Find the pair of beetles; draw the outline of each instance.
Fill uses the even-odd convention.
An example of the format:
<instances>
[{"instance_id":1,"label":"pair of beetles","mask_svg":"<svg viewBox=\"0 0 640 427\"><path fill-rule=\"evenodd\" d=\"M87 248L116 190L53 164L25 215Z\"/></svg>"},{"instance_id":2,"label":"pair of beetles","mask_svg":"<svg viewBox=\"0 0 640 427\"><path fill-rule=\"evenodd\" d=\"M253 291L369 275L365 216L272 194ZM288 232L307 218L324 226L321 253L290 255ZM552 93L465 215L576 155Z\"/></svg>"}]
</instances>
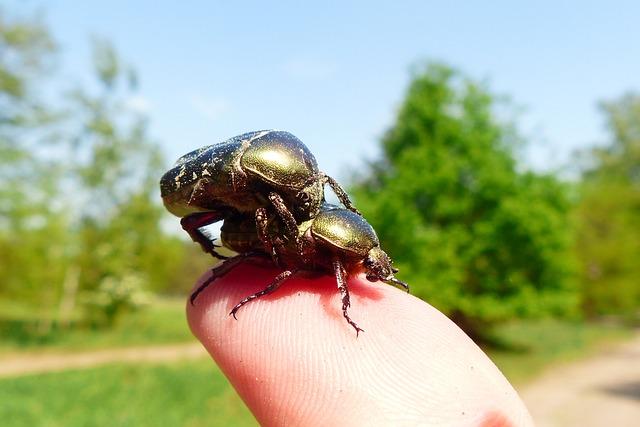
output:
<instances>
[{"instance_id":1,"label":"pair of beetles","mask_svg":"<svg viewBox=\"0 0 640 427\"><path fill-rule=\"evenodd\" d=\"M358 333L363 330L349 317L347 310L350 305L347 281L349 276L364 272L369 281L382 281L408 290L407 284L395 278L391 260L381 248L375 231L352 204L347 194L336 181L319 170L314 156L300 140L287 131L263 130L240 135L221 143L204 147L180 157L174 167L164 174L160 182L161 194L165 207L173 214L181 218L181 226L205 252L224 261L212 270L212 274L191 296L192 305L200 293L215 279L224 275L245 259L257 257L269 259L283 270L265 289L247 297L238 303L229 314L235 318L238 310L248 302L274 291L287 279L299 271L309 270L329 273L335 276L342 299L342 312L345 319ZM221 237L222 245L239 254L231 258L218 254L213 240L200 228L222 220ZM325 203L324 187L328 184L344 208Z\"/></svg>"}]
</instances>

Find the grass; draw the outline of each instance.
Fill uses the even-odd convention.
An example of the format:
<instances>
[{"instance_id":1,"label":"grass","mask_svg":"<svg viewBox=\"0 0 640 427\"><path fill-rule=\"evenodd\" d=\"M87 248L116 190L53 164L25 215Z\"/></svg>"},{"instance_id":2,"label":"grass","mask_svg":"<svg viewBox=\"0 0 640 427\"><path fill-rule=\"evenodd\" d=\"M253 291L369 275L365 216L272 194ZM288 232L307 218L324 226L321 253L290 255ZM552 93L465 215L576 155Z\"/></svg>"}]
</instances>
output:
<instances>
[{"instance_id":1,"label":"grass","mask_svg":"<svg viewBox=\"0 0 640 427\"><path fill-rule=\"evenodd\" d=\"M256 426L256 421L224 377L209 360L202 360L161 365L111 365L92 369L25 376L0 380L0 418L3 426L12 427L31 426L64 427L83 426L220 426Z\"/></svg>"},{"instance_id":2,"label":"grass","mask_svg":"<svg viewBox=\"0 0 640 427\"><path fill-rule=\"evenodd\" d=\"M512 383L521 384L533 378L546 368L553 365L572 361L592 354L604 346L631 336L631 329L620 325L591 323L571 322L549 319L536 321L515 321L497 328L493 333L492 338L494 345L484 349L490 357Z\"/></svg>"},{"instance_id":3,"label":"grass","mask_svg":"<svg viewBox=\"0 0 640 427\"><path fill-rule=\"evenodd\" d=\"M10 310L0 309L0 357L14 353L29 352L86 350L118 347L175 343L192 341L193 339L186 322L184 299L166 299L159 299L144 309L124 316L112 329L100 329L78 326L67 328L53 327L43 328L44 318L31 310L13 306Z\"/></svg>"}]
</instances>

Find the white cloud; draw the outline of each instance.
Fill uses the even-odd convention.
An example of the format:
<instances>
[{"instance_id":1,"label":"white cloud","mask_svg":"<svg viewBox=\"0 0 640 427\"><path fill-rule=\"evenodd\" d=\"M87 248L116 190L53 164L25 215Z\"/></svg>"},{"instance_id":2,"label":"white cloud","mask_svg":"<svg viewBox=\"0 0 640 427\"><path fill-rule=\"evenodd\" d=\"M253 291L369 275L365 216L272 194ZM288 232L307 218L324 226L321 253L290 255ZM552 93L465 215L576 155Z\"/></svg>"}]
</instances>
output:
<instances>
[{"instance_id":1,"label":"white cloud","mask_svg":"<svg viewBox=\"0 0 640 427\"><path fill-rule=\"evenodd\" d=\"M338 67L336 63L329 61L325 61L317 59L307 58L295 58L286 62L283 66L285 73L292 77L317 80L326 79L336 74Z\"/></svg>"},{"instance_id":2,"label":"white cloud","mask_svg":"<svg viewBox=\"0 0 640 427\"><path fill-rule=\"evenodd\" d=\"M148 99L141 95L132 95L125 100L125 107L130 110L137 113L144 114L149 113L152 107L151 103Z\"/></svg>"},{"instance_id":3,"label":"white cloud","mask_svg":"<svg viewBox=\"0 0 640 427\"><path fill-rule=\"evenodd\" d=\"M200 94L191 94L188 98L189 103L195 111L209 120L213 121L219 119L221 115L222 115L229 110L229 104L224 98L210 98Z\"/></svg>"}]
</instances>

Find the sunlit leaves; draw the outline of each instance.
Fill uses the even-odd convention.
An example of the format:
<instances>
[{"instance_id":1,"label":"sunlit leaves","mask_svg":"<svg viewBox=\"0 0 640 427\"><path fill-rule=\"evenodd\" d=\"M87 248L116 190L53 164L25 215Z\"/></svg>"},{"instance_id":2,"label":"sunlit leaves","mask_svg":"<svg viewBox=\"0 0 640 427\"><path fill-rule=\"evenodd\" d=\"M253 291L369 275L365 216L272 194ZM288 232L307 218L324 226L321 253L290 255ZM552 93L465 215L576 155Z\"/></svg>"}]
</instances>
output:
<instances>
[{"instance_id":1,"label":"sunlit leaves","mask_svg":"<svg viewBox=\"0 0 640 427\"><path fill-rule=\"evenodd\" d=\"M554 177L519 171L514 156L514 143L521 140L514 132L512 124L499 122L494 111L496 99L484 86L441 64L433 64L416 71L395 123L382 140L385 156L371 167L355 186L356 203L379 232L383 247L388 250L401 270L398 276L410 283L415 293L453 316L466 326L521 316L536 316L551 312L565 314L573 312L577 300L571 279L572 259L570 253L571 238L568 216L569 205L566 188Z\"/></svg>"}]
</instances>

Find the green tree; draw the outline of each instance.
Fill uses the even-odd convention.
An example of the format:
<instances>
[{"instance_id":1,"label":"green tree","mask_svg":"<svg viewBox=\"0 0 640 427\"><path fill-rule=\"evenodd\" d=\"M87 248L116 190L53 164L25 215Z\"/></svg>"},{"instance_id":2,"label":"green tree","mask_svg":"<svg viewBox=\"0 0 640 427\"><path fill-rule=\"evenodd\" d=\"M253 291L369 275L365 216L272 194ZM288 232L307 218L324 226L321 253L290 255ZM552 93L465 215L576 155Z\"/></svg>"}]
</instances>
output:
<instances>
[{"instance_id":1,"label":"green tree","mask_svg":"<svg viewBox=\"0 0 640 427\"><path fill-rule=\"evenodd\" d=\"M638 258L640 251L640 94L627 94L618 99L601 104L610 138L604 147L593 149L588 157L589 163L583 174L581 200L576 213L578 224L577 252L580 260L584 311L590 315L620 313L629 315L637 312L640 307L640 265Z\"/></svg>"},{"instance_id":2,"label":"green tree","mask_svg":"<svg viewBox=\"0 0 640 427\"><path fill-rule=\"evenodd\" d=\"M74 198L68 202L75 205L76 221L74 226L78 233L77 255L75 267L79 269L79 289L92 291L85 300L90 304L90 312L107 315L101 320L111 324L126 307L136 305L142 290L164 290L171 285L167 280L182 261L183 246L179 240L163 233L160 222L165 212L159 202L158 179L164 167L158 144L148 136L147 119L143 114L128 107L127 102L135 93L137 85L136 73L121 60L113 47L105 41L95 40L94 45L94 67L98 82L97 89L92 92L80 87L72 93L69 111L76 129L71 135L68 157L71 166L68 185L74 192Z\"/></svg>"},{"instance_id":3,"label":"green tree","mask_svg":"<svg viewBox=\"0 0 640 427\"><path fill-rule=\"evenodd\" d=\"M61 97L56 88L62 86L55 78L54 67L57 51L51 35L43 22L31 19L10 19L0 9L0 278L0 297L40 307L48 331L55 317L67 324L77 307L83 293L87 293L85 301L93 305L89 311L104 314L103 321L110 323L126 306L135 304L139 289L162 290L185 287L176 271L187 268L185 242L162 231L160 224L164 211L159 202L157 181L164 167L158 146L148 135L146 117L129 106L128 100L137 92L137 76L108 43L97 40L94 45L94 61L97 84L79 87ZM42 94L50 94L46 98L58 101L55 106L45 103Z\"/></svg>"},{"instance_id":4,"label":"green tree","mask_svg":"<svg viewBox=\"0 0 640 427\"><path fill-rule=\"evenodd\" d=\"M45 103L40 95L53 67L56 48L47 28L40 21L25 19L12 19L0 9L0 278L0 296L16 296L44 306L56 301L66 258L65 248L68 238L66 231L67 223L61 204L57 203L61 172L57 164L43 154L52 148L55 137L54 125L59 117L53 108Z\"/></svg>"},{"instance_id":5,"label":"green tree","mask_svg":"<svg viewBox=\"0 0 640 427\"><path fill-rule=\"evenodd\" d=\"M569 204L565 187L552 176L520 171L514 159L513 151L519 140L512 126L498 122L494 113L495 97L482 86L447 66L432 64L415 74L394 125L382 139L383 158L372 164L367 174L360 178L352 190L358 205L377 231L383 246L391 255L400 270L399 276L411 285L414 294L427 300L449 315L471 334L476 336L483 325L516 317L572 313L576 305L576 294L571 281L570 232L567 215Z\"/></svg>"}]
</instances>

